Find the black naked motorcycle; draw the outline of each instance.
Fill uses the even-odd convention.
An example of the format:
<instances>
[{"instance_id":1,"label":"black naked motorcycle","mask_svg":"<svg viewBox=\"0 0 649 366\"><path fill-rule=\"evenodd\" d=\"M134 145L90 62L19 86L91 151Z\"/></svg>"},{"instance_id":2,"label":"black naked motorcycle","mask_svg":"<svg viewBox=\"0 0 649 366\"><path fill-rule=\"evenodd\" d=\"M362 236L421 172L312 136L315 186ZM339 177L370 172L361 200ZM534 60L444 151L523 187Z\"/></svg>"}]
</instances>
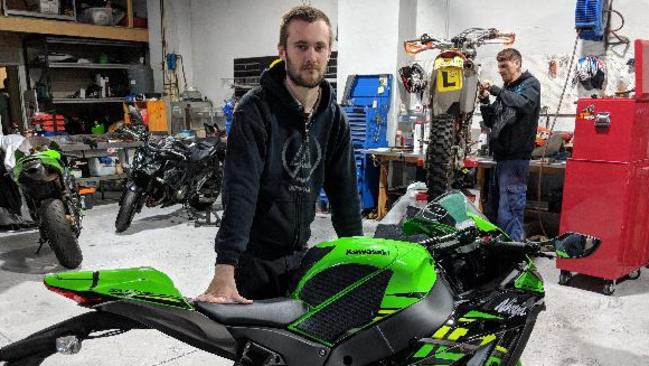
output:
<instances>
[{"instance_id":1,"label":"black naked motorcycle","mask_svg":"<svg viewBox=\"0 0 649 366\"><path fill-rule=\"evenodd\" d=\"M136 129L127 128L124 130L145 143L136 149L132 163L128 169L129 177L121 198L119 211L115 222L116 232L123 232L129 227L135 214L140 211L145 204L149 207L166 207L178 204L183 204L192 218L209 217L211 209L220 193L222 178L222 165L225 155L225 144L222 140L220 134L200 140L190 139L181 139L171 136L156 142L149 140L149 134L144 128Z\"/></svg>"}]
</instances>

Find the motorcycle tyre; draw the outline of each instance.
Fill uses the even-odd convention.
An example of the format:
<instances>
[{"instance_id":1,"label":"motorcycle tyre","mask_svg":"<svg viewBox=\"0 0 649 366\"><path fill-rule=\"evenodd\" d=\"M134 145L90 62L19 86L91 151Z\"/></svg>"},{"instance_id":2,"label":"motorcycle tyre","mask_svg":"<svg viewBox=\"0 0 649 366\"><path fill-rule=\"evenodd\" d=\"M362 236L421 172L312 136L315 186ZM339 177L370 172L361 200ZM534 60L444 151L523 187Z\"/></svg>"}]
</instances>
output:
<instances>
[{"instance_id":1,"label":"motorcycle tyre","mask_svg":"<svg viewBox=\"0 0 649 366\"><path fill-rule=\"evenodd\" d=\"M141 198L142 192L133 191L128 188L124 193L120 201L120 207L116 219L115 224L115 228L117 233L121 233L129 228L132 222L134 216L137 210L138 203Z\"/></svg>"},{"instance_id":2,"label":"motorcycle tyre","mask_svg":"<svg viewBox=\"0 0 649 366\"><path fill-rule=\"evenodd\" d=\"M54 253L61 265L69 269L77 268L81 263L83 259L82 252L77 240L77 236L70 224L70 222L66 217L66 211L64 203L59 199L47 199L41 205L40 210L41 226Z\"/></svg>"},{"instance_id":3,"label":"motorcycle tyre","mask_svg":"<svg viewBox=\"0 0 649 366\"><path fill-rule=\"evenodd\" d=\"M433 118L431 122L430 131L430 141L426 150L425 162L426 174L426 185L428 189L428 199L430 201L443 194L449 189L453 175L452 159L453 129L455 120L450 116L439 118Z\"/></svg>"}]
</instances>

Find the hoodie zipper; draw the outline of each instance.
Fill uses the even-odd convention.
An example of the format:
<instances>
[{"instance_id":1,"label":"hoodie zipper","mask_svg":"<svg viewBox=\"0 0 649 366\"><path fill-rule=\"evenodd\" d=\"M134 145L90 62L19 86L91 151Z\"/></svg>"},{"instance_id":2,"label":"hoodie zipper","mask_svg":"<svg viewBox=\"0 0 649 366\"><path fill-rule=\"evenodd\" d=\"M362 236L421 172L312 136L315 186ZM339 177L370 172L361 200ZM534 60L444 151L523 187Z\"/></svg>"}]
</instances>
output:
<instances>
[{"instance_id":1,"label":"hoodie zipper","mask_svg":"<svg viewBox=\"0 0 649 366\"><path fill-rule=\"evenodd\" d=\"M297 217L298 219L293 246L296 247L298 246L302 232L302 197L303 193L298 191L297 193L296 202L297 208L296 206ZM313 113L312 111L306 118L304 125L303 134L303 144L306 143L308 148L310 148L310 130L312 125L313 117L312 119Z\"/></svg>"}]
</instances>

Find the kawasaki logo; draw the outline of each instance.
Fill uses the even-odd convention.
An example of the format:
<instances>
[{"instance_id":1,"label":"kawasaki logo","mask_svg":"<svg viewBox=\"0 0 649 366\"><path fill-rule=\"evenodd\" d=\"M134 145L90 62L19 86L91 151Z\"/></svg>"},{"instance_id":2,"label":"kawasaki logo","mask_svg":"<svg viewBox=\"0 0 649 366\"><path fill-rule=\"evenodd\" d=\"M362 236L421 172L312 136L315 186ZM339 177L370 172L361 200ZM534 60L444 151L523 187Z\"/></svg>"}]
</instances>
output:
<instances>
[{"instance_id":1,"label":"kawasaki logo","mask_svg":"<svg viewBox=\"0 0 649 366\"><path fill-rule=\"evenodd\" d=\"M385 250L379 249L347 249L346 254L347 255L380 255L389 256L390 252Z\"/></svg>"}]
</instances>

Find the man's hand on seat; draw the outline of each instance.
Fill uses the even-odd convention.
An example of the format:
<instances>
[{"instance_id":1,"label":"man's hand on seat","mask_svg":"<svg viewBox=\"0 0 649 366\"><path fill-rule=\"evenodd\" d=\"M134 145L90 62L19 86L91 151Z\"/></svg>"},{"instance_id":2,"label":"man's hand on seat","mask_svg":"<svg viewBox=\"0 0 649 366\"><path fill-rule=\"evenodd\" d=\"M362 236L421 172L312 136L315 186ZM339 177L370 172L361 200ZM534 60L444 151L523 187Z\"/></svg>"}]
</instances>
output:
<instances>
[{"instance_id":1,"label":"man's hand on seat","mask_svg":"<svg viewBox=\"0 0 649 366\"><path fill-rule=\"evenodd\" d=\"M214 276L206 291L195 299L198 301L216 303L227 303L250 304L254 301L246 299L239 294L236 285L234 275L235 268L233 265L219 264L215 266L215 271Z\"/></svg>"}]
</instances>

